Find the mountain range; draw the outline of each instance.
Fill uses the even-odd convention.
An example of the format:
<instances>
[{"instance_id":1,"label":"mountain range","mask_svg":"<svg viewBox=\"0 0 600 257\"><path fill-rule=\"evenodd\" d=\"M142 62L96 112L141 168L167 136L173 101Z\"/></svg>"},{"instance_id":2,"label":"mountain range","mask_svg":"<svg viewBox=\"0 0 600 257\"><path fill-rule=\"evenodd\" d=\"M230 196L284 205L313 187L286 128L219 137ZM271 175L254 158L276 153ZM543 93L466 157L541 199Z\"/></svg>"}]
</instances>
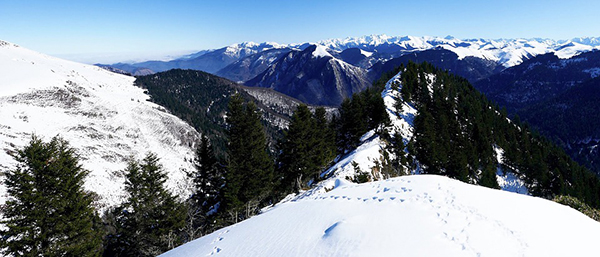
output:
<instances>
[{"instance_id":1,"label":"mountain range","mask_svg":"<svg viewBox=\"0 0 600 257\"><path fill-rule=\"evenodd\" d=\"M433 62L466 78L472 82L484 78L505 68L514 66L530 58L541 54L554 53L561 58L568 58L600 47L597 38L580 38L569 40L529 39L472 39L462 40L451 37L394 37L380 35L351 38L326 40L314 43L288 44L243 42L214 50L206 50L167 62L155 61L128 64L118 63L109 66L136 75L144 75L176 68L200 70L218 75L251 86L267 87L299 99L311 104L336 106L358 89L362 89L401 62L405 63L408 59ZM311 52L316 48L320 52L316 56L330 58L334 61L317 64L310 59L303 56L307 49ZM431 53L443 54L446 49L447 63L442 63L444 59ZM326 89L327 93L314 93L318 89ZM429 50L439 50L440 52L421 53ZM293 71L288 70L291 65L295 67Z\"/></svg>"}]
</instances>

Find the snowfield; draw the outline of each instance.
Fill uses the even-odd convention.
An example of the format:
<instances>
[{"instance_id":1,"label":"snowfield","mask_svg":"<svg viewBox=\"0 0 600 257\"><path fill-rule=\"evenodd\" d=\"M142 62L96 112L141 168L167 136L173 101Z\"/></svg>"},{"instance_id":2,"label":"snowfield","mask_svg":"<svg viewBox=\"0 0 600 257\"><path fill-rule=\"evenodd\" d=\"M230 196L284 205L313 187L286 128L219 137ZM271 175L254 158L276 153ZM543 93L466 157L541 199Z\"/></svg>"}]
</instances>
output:
<instances>
[{"instance_id":1,"label":"snowfield","mask_svg":"<svg viewBox=\"0 0 600 257\"><path fill-rule=\"evenodd\" d=\"M597 240L600 236L600 224L575 210L547 200L468 184L444 177L431 175L415 175L362 184L353 184L342 179L336 179L336 187L327 193L313 194L280 204L264 213L186 244L161 256L384 256L591 256L597 256Z\"/></svg>"},{"instance_id":2,"label":"snowfield","mask_svg":"<svg viewBox=\"0 0 600 257\"><path fill-rule=\"evenodd\" d=\"M187 161L194 157L191 147L198 138L198 134L195 129L171 114L166 113L162 107L147 101L149 97L143 90L133 85L135 78L112 73L97 67L62 60L35 52L4 41L0 41L0 126L0 171L11 169L16 164L9 153L26 145L34 133L47 141L58 135L69 141L71 146L81 155L83 167L91 172L85 182L86 189L95 192L100 196L99 207L103 208L120 203L124 198L123 186L124 178L118 173L126 167L126 161L132 156L140 160L149 151L156 152L169 176L168 188L183 196L187 196L187 186L184 182L185 176L184 169L190 170L193 166ZM0 205L6 200L5 188L0 184Z\"/></svg>"}]
</instances>

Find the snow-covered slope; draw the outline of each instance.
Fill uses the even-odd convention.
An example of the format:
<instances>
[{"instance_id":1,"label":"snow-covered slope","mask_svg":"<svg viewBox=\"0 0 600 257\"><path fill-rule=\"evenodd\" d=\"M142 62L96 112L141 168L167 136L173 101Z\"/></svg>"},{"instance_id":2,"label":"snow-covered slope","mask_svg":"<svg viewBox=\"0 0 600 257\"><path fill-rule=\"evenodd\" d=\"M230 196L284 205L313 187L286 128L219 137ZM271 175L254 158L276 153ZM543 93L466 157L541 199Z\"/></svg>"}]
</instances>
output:
<instances>
[{"instance_id":1,"label":"snow-covered slope","mask_svg":"<svg viewBox=\"0 0 600 257\"><path fill-rule=\"evenodd\" d=\"M363 184L352 184L342 179L336 179L336 187L325 193L308 195L279 205L269 211L237 224L220 230L168 252L162 256L389 256L597 256L596 238L600 237L600 224L571 208L546 200L467 184L444 177L429 175L414 175Z\"/></svg>"},{"instance_id":2,"label":"snow-covered slope","mask_svg":"<svg viewBox=\"0 0 600 257\"><path fill-rule=\"evenodd\" d=\"M71 62L55 58L31 51L10 43L0 41L0 124L0 171L13 167L15 163L8 153L27 144L34 133L46 140L58 135L69 141L82 157L83 167L91 171L84 187L99 194L101 206L113 205L119 202L123 194L122 187L124 180L117 172L125 168L127 159L131 156L141 159L148 151L157 153L169 175L168 186L177 192L187 191L183 181L185 174L182 170L192 168L191 163L184 161L193 157L193 151L190 147L198 137L198 133L191 127L176 117L165 112L163 108L147 101L148 97L141 89L132 85L135 78L112 73L98 67ZM5 201L4 188L0 185L0 203Z\"/></svg>"}]
</instances>

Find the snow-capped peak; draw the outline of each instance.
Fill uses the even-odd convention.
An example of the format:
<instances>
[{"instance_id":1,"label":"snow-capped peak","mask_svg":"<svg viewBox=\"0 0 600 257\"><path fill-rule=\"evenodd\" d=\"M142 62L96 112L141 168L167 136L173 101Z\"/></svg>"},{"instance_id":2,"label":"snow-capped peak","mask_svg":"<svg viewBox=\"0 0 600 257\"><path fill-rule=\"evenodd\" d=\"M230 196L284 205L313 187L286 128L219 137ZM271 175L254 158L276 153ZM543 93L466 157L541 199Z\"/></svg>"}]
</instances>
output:
<instances>
[{"instance_id":1,"label":"snow-capped peak","mask_svg":"<svg viewBox=\"0 0 600 257\"><path fill-rule=\"evenodd\" d=\"M562 58L572 57L572 53L578 53L595 49L600 49L600 38L579 38L571 40L555 40L538 38L528 39L519 38L515 39L458 39L450 36L442 37L423 36L419 37L415 36L403 36L371 35L356 38L334 39L320 41L317 43L336 51L342 51L346 49L355 47L366 51L373 52L393 45L398 46L401 52L423 51L428 49L441 48L454 52L462 59L471 56L501 62L505 67L509 67L520 64L524 60L540 54L562 51L556 55ZM564 48L565 42L575 42L580 44L570 47Z\"/></svg>"},{"instance_id":2,"label":"snow-capped peak","mask_svg":"<svg viewBox=\"0 0 600 257\"><path fill-rule=\"evenodd\" d=\"M312 56L315 58L332 57L333 59L333 56L328 52L326 47L321 45L319 45L317 44L314 51L312 52Z\"/></svg>"}]
</instances>

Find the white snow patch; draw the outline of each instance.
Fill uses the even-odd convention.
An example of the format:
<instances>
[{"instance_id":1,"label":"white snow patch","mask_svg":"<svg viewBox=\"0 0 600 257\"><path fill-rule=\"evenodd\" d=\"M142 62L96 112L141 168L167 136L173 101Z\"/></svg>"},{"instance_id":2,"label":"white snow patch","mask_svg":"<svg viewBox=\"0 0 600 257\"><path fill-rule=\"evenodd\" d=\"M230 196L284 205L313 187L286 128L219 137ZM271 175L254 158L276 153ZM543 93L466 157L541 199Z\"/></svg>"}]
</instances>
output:
<instances>
[{"instance_id":1,"label":"white snow patch","mask_svg":"<svg viewBox=\"0 0 600 257\"><path fill-rule=\"evenodd\" d=\"M513 192L519 194L530 195L528 190L524 181L511 172L501 170L499 167L496 173L496 178L499 185L503 191Z\"/></svg>"},{"instance_id":2,"label":"white snow patch","mask_svg":"<svg viewBox=\"0 0 600 257\"><path fill-rule=\"evenodd\" d=\"M383 99L389 116L391 121L392 130L390 132L392 135L399 132L403 138L405 144L409 142L413 136L414 126L414 118L417 114L417 110L410 104L405 102L401 99L400 91L402 87L401 80L401 73L399 73L388 81L382 94ZM402 101L402 106L401 110L396 110L395 105L397 101ZM394 84L397 88L397 90L393 90Z\"/></svg>"},{"instance_id":3,"label":"white snow patch","mask_svg":"<svg viewBox=\"0 0 600 257\"><path fill-rule=\"evenodd\" d=\"M333 56L328 52L326 47L317 44L315 49L312 53L312 55L314 58L331 57L333 58Z\"/></svg>"},{"instance_id":4,"label":"white snow patch","mask_svg":"<svg viewBox=\"0 0 600 257\"><path fill-rule=\"evenodd\" d=\"M360 49L361 54L366 57L371 57L373 54L373 52L370 52Z\"/></svg>"},{"instance_id":5,"label":"white snow patch","mask_svg":"<svg viewBox=\"0 0 600 257\"><path fill-rule=\"evenodd\" d=\"M370 131L362 136L360 146L345 156L333 166L323 173L321 176L341 178L353 178L356 174L353 164L355 161L362 172L370 172L372 167L375 165L373 161L379 160L381 154L380 152L383 148L383 144L379 136L375 135L373 131Z\"/></svg>"}]
</instances>

